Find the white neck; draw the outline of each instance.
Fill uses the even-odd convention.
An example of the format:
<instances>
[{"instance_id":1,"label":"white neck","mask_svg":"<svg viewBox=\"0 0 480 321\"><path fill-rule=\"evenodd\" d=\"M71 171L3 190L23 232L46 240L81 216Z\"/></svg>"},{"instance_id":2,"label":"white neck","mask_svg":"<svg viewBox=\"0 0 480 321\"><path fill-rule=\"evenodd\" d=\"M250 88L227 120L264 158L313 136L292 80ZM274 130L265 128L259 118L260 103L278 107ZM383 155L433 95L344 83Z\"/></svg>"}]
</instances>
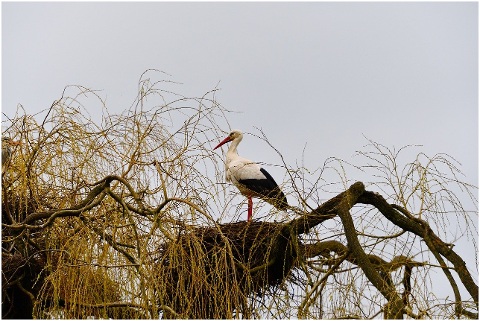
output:
<instances>
[{"instance_id":1,"label":"white neck","mask_svg":"<svg viewBox=\"0 0 480 321\"><path fill-rule=\"evenodd\" d=\"M240 136L236 138L232 141L232 142L227 152L227 154L234 154L238 155L237 150L237 148L242 138Z\"/></svg>"},{"instance_id":2,"label":"white neck","mask_svg":"<svg viewBox=\"0 0 480 321\"><path fill-rule=\"evenodd\" d=\"M241 134L240 136L236 137L231 143L227 152L227 160L231 160L237 157L239 157L238 155L237 148L240 142L242 141L243 137Z\"/></svg>"}]
</instances>

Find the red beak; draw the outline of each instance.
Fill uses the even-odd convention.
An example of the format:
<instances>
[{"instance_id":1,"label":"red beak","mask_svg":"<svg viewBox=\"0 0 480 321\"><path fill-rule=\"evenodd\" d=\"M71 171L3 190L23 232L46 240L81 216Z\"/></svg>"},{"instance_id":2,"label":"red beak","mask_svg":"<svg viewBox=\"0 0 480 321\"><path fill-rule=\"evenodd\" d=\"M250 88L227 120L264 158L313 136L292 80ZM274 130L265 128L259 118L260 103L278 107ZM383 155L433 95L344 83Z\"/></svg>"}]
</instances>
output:
<instances>
[{"instance_id":1,"label":"red beak","mask_svg":"<svg viewBox=\"0 0 480 321\"><path fill-rule=\"evenodd\" d=\"M217 149L218 148L224 144L232 140L229 135L227 138L226 138L216 146L213 150Z\"/></svg>"}]
</instances>

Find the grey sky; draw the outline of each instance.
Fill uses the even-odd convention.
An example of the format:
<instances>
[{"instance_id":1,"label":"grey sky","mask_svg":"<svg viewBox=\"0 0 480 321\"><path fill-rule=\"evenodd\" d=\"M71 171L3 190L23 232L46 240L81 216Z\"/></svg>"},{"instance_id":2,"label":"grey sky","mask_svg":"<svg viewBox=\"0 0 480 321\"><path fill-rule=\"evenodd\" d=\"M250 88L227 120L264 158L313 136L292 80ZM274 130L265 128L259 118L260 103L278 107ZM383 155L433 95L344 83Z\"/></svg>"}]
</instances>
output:
<instances>
[{"instance_id":1,"label":"grey sky","mask_svg":"<svg viewBox=\"0 0 480 321\"><path fill-rule=\"evenodd\" d=\"M160 69L172 75L171 80L183 82L175 91L186 96L200 96L218 85L217 100L227 109L243 112L229 115L232 127L256 133L255 127L262 128L276 148L284 154L286 162L293 165L301 156L306 143L305 163L308 167L319 168L328 157L334 156L350 161L352 155L367 143L363 135L386 146L399 148L408 144L420 144L426 154L448 153L459 161L468 182L478 185L478 6L477 2L459 3L184 3L9 3L2 3L2 112L12 117L19 102L31 114L49 107L61 94L66 85L82 85L92 89L101 89L110 113L120 112L130 107L135 98L140 74L148 68ZM278 156L271 150L265 151L266 143L247 135L240 146L241 156L279 164ZM284 175L282 168L271 168L274 178Z\"/></svg>"},{"instance_id":2,"label":"grey sky","mask_svg":"<svg viewBox=\"0 0 480 321\"><path fill-rule=\"evenodd\" d=\"M31 113L50 106L66 85L78 84L94 89L102 89L110 111L120 111L129 107L135 98L138 78L145 69L156 68L171 74L173 80L185 83L177 89L183 95L199 96L219 83L218 101L228 109L244 112L229 116L233 127L254 132L253 126L261 127L290 162L298 158L306 142L314 163L330 156L349 157L366 143L362 134L386 145L400 147L407 144L422 144L428 153L447 152L463 163L463 171L475 182L477 177L478 122L477 3L140 3L3 3L2 98L3 113L11 114L19 102ZM257 143L250 142L253 159Z\"/></svg>"}]
</instances>

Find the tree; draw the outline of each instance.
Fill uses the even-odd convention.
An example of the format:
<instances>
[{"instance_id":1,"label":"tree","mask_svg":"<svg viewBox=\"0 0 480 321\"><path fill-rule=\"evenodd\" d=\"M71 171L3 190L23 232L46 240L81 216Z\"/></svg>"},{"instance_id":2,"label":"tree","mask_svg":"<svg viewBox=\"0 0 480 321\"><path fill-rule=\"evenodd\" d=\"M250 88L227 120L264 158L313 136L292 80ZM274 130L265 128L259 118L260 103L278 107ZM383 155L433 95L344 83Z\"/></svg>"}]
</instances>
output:
<instances>
[{"instance_id":1,"label":"tree","mask_svg":"<svg viewBox=\"0 0 480 321\"><path fill-rule=\"evenodd\" d=\"M82 86L67 87L61 98L39 116L27 115L20 106L15 116L8 119L5 134L22 142L12 153L2 175L2 312L3 318L82 318L91 317L132 318L290 318L369 318L378 316L388 318L478 318L478 275L457 252L449 234L452 220L461 225L466 239L472 243L472 254L476 252L477 233L474 218L477 208L476 187L464 182L453 158L443 153L430 157L420 152L402 166L400 158L414 146L393 150L372 141L359 155L364 163L360 167L335 158L328 159L316 172L284 165L288 178L281 188L300 205L282 213L260 202L255 210L265 215L249 223L237 219L245 199L235 197L234 189L223 183L223 162L211 149L228 128L227 111L215 101L215 89L200 98L186 98L166 89L173 83L158 78L159 71L148 70L140 77L138 97L130 110L111 116L98 93ZM438 293L432 278L440 278L440 270L448 281L450 298ZM347 168L361 171L376 181L354 182L347 180ZM102 110L101 120L95 122L84 107L88 102L89 110ZM337 173L341 183L326 181L327 172ZM329 200L319 199L328 192L334 194Z\"/></svg>"}]
</instances>

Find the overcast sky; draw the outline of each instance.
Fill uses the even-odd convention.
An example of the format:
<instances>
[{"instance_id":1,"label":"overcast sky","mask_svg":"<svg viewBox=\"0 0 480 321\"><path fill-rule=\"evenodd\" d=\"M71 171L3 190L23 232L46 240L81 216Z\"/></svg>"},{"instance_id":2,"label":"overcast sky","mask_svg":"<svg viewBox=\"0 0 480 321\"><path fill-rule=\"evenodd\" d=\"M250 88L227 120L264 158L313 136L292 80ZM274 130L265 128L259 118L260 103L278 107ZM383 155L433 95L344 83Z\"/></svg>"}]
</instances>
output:
<instances>
[{"instance_id":1,"label":"overcast sky","mask_svg":"<svg viewBox=\"0 0 480 321\"><path fill-rule=\"evenodd\" d=\"M225 108L243 112L228 116L232 127L255 133L254 127L261 127L290 163L300 158L303 147L307 143L306 156L310 166L331 156L347 159L366 144L364 136L389 146L400 147L409 144L421 144L428 153L446 152L459 160L466 175L473 183L477 183L478 143L478 17L477 2L464 3L118 3L2 3L2 111L11 116L19 103L30 113L47 108L59 97L66 85L79 85L101 90L110 111L121 111L130 107L136 95L139 76L147 68L157 68L172 75L171 79L185 84L177 89L183 95L199 96L219 85L217 99ZM248 136L242 146L244 155L252 159L265 147Z\"/></svg>"},{"instance_id":2,"label":"overcast sky","mask_svg":"<svg viewBox=\"0 0 480 321\"><path fill-rule=\"evenodd\" d=\"M292 166L301 156L306 143L305 161L307 166L317 168L329 157L335 156L347 160L367 143L364 136L390 147L419 143L426 154L448 153L459 161L468 182L478 185L478 6L476 2L456 3L168 3L2 3L2 112L12 117L19 103L32 114L48 107L60 97L65 85L80 85L100 90L111 113L120 112L130 107L136 97L139 75L148 68L156 68L172 75L171 80L183 82L177 91L186 96L201 96L218 85L217 99L225 108L243 112L229 115L231 127L258 134L254 127L261 128ZM273 151L265 152L265 143L247 134L240 148L242 157L279 164L278 156ZM268 171L276 178L285 175L280 167Z\"/></svg>"}]
</instances>

